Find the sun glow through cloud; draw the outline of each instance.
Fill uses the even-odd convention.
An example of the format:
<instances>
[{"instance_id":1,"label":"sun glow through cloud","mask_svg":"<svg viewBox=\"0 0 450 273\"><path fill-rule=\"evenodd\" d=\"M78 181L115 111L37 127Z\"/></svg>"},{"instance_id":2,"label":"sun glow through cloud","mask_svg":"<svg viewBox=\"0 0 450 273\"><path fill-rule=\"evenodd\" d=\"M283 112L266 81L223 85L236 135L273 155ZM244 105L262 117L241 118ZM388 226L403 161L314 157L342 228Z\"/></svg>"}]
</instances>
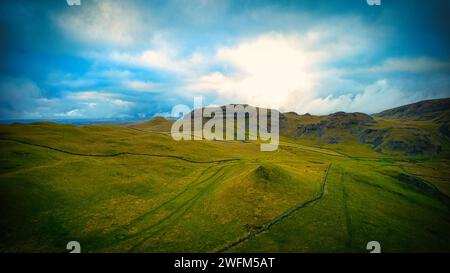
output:
<instances>
[{"instance_id":1,"label":"sun glow through cloud","mask_svg":"<svg viewBox=\"0 0 450 273\"><path fill-rule=\"evenodd\" d=\"M192 103L192 96L202 94L207 104L245 103L258 106L277 105L283 111L296 111L300 113L325 114L338 111L358 111L371 113L418 100L450 96L450 63L446 45L449 34L432 23L439 18L417 21L419 17L409 17L397 6L373 9L365 4L330 4L329 9L314 8L312 4L295 3L291 5L263 1L249 5L240 4L236 1L195 1L189 2L167 1L163 4L138 1L85 1L80 7L42 6L34 3L15 1L7 2L8 10L17 10L17 15L2 13L4 29L12 34L8 43L4 43L0 98L0 114L2 119L73 117L87 118L118 117L133 119L151 118L157 113L167 113L175 103ZM426 44L413 40L420 35L426 35L428 39ZM416 13L427 17L426 10L417 9ZM430 24L427 32L421 32L423 24ZM31 22L18 21L20 15ZM85 94L98 94L89 99ZM391 14L403 14L401 19ZM29 52L25 59L22 52ZM77 95L86 99L76 100Z\"/></svg>"}]
</instances>

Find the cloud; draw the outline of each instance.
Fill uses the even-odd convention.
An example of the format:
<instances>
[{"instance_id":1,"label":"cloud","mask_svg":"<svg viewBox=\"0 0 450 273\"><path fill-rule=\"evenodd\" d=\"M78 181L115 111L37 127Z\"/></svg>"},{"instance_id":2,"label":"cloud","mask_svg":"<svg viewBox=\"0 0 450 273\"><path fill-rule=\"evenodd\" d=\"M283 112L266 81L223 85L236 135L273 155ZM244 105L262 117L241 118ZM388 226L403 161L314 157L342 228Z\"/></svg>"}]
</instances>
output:
<instances>
[{"instance_id":1,"label":"cloud","mask_svg":"<svg viewBox=\"0 0 450 273\"><path fill-rule=\"evenodd\" d=\"M282 110L326 114L338 110L373 112L421 99L448 96L450 83L448 58L438 58L446 55L445 46L431 27L427 30L428 43L417 44L415 38L423 36L420 30L424 22L414 17L413 26L402 24L394 23L365 6L341 3L334 5L309 4L298 1L289 4L260 1L250 4L237 1L140 1L91 0L78 7L68 7L63 4L7 3L3 12L6 32L10 38L4 46L5 61L1 65L5 75L22 75L22 77L0 77L0 113L2 117L96 118L111 117L150 117L155 113L166 113L174 104L190 102L193 95L204 94L205 104L246 103L263 106L278 105ZM402 58L397 55L400 47Z\"/></svg>"},{"instance_id":2,"label":"cloud","mask_svg":"<svg viewBox=\"0 0 450 273\"><path fill-rule=\"evenodd\" d=\"M59 97L46 97L45 94L37 84L29 79L25 78L3 77L0 81L0 119L36 119L47 118L51 119L58 118L133 118L135 109L137 103L137 99L132 97L128 98L121 94L106 92L95 90L88 90L79 92L71 91L63 91Z\"/></svg>"},{"instance_id":3,"label":"cloud","mask_svg":"<svg viewBox=\"0 0 450 273\"><path fill-rule=\"evenodd\" d=\"M30 115L35 104L36 100L40 98L42 93L39 87L32 81L26 78L2 77L0 80L0 118L3 119L9 118L13 116L22 117Z\"/></svg>"},{"instance_id":4,"label":"cloud","mask_svg":"<svg viewBox=\"0 0 450 273\"><path fill-rule=\"evenodd\" d=\"M59 118L89 118L93 119L104 118L133 118L133 110L135 103L127 100L119 94L117 94L93 90L87 91L77 92L68 91L64 92L60 98L42 100L40 107L51 107L53 111L48 111L45 113L46 117Z\"/></svg>"},{"instance_id":5,"label":"cloud","mask_svg":"<svg viewBox=\"0 0 450 273\"><path fill-rule=\"evenodd\" d=\"M132 80L128 80L124 82L123 81L123 86L126 90L142 92L159 92L159 85L156 83L148 81Z\"/></svg>"},{"instance_id":6,"label":"cloud","mask_svg":"<svg viewBox=\"0 0 450 273\"><path fill-rule=\"evenodd\" d=\"M296 109L313 101L320 95L318 90L322 81L329 81L331 77L337 77L330 63L361 54L365 46L370 42L364 41L357 43L347 36L341 39L340 31L331 28L327 31L320 27L314 28L303 35L272 33L261 35L252 39L247 39L232 47L223 47L218 49L213 59L221 62L225 72L215 71L197 78L193 78L187 81L186 90L199 93L215 92L221 97L228 99L233 99L241 103L246 103L254 105L277 105L283 109L290 110ZM335 41L331 47L327 41Z\"/></svg>"},{"instance_id":7,"label":"cloud","mask_svg":"<svg viewBox=\"0 0 450 273\"><path fill-rule=\"evenodd\" d=\"M391 108L412 102L413 102L418 98L418 94L408 94L390 86L388 81L383 79L384 80L379 80L373 84L368 86L364 91L364 92L356 95L351 102L351 103L347 108L353 111L359 112L374 113Z\"/></svg>"},{"instance_id":8,"label":"cloud","mask_svg":"<svg viewBox=\"0 0 450 273\"><path fill-rule=\"evenodd\" d=\"M85 103L95 103L95 107L102 103L122 107L125 109L127 109L133 105L133 103L119 98L119 94L108 93L97 91L85 91L81 92L68 92L65 97L72 100L79 101Z\"/></svg>"},{"instance_id":9,"label":"cloud","mask_svg":"<svg viewBox=\"0 0 450 273\"><path fill-rule=\"evenodd\" d=\"M74 109L69 111L68 111L64 113L57 113L56 112L55 117L70 118L82 117L82 114L81 114L79 109Z\"/></svg>"},{"instance_id":10,"label":"cloud","mask_svg":"<svg viewBox=\"0 0 450 273\"><path fill-rule=\"evenodd\" d=\"M324 98L320 97L314 99L298 109L302 113L307 113L326 114L331 112L342 111L353 112L376 113L386 109L402 105L407 103L414 102L417 98L417 94L407 94L391 86L387 80L383 79L384 80L379 80L372 84L367 86L362 92L355 95L350 93L339 96L330 95Z\"/></svg>"},{"instance_id":11,"label":"cloud","mask_svg":"<svg viewBox=\"0 0 450 273\"><path fill-rule=\"evenodd\" d=\"M140 14L135 7L131 6L128 1L94 1L84 3L78 7L69 9L65 12L55 15L54 20L59 28L70 38L88 44L97 44L121 46L126 46L133 45L137 40L142 30L142 19ZM150 26L146 25L147 29Z\"/></svg>"},{"instance_id":12,"label":"cloud","mask_svg":"<svg viewBox=\"0 0 450 273\"><path fill-rule=\"evenodd\" d=\"M214 93L229 102L245 103L260 106L276 105L283 111L295 111L302 113L325 114L338 111L355 111L373 113L418 100L442 96L442 92L424 92L425 90L410 89L406 84L408 78L383 78L379 73L398 72L420 73L427 71L435 72L448 70L449 63L426 57L416 58L389 58L382 65L356 70L366 77L365 82L360 79L354 79L354 71L341 64L347 62L358 62L361 55L369 57L373 49L370 45L373 38L363 35L341 35L343 24L336 26L331 26L326 30L321 27L314 27L303 34L290 34L270 33L244 40L234 46L218 48L213 60L222 63L223 71L214 71L196 78L192 78L186 81L185 89L193 93L206 94ZM363 31L363 26L354 28ZM428 82L434 82L430 78Z\"/></svg>"},{"instance_id":13,"label":"cloud","mask_svg":"<svg viewBox=\"0 0 450 273\"><path fill-rule=\"evenodd\" d=\"M83 76L83 77L70 73L54 72L48 74L48 83L52 85L61 87L70 88L87 88L85 87L91 86L97 83L97 79L95 78Z\"/></svg>"},{"instance_id":14,"label":"cloud","mask_svg":"<svg viewBox=\"0 0 450 273\"><path fill-rule=\"evenodd\" d=\"M153 117L163 117L167 119L173 118L172 113L170 112L158 112L154 114L153 113Z\"/></svg>"},{"instance_id":15,"label":"cloud","mask_svg":"<svg viewBox=\"0 0 450 273\"><path fill-rule=\"evenodd\" d=\"M387 58L379 65L371 65L370 59L381 52L390 34L390 30L378 25L372 25L355 16L334 16L318 21L304 14L288 12L275 8L264 8L250 11L230 18L230 25L241 24L253 17L260 18L263 13L273 24L273 30L253 35L237 35L230 40L218 40L204 47L189 46L180 38L173 38L175 33L180 34L184 28L179 26L177 21L172 25L173 29L168 32L168 27L151 34L146 33L148 44L135 50L119 49L103 50L88 54L88 58L99 64L115 67L106 75L117 78L107 86L103 85L103 90L123 90L147 93L164 93L168 96L184 97L197 94L202 94L208 97L210 103L221 104L229 102L244 103L263 106L276 105L283 111L292 111L318 113L327 113L340 110L351 111L375 111L382 110L394 104L384 98L392 98L396 101L409 101L404 98L416 98L399 86L393 87L394 79L390 81L382 73L400 72L421 73L425 71L440 71L448 69L448 64L429 57L409 58ZM156 82L133 74L135 69L147 71L152 75L160 72L170 76ZM187 9L183 4L180 8L181 16L190 16L197 13L196 9ZM217 8L223 12L228 9L229 5L218 5ZM132 39L135 32L130 31L130 43L137 43ZM270 25L263 23L265 29L271 29ZM199 3L199 9L209 6ZM284 32L279 26L289 26ZM126 20L124 26L133 27ZM159 19L164 18L168 14L162 13ZM377 100L376 108L370 101ZM211 18L206 16L197 23ZM123 45L119 40L111 43ZM170 93L166 93L168 88L172 89ZM137 15L141 23L143 18ZM197 33L189 33L197 37ZM359 74L363 79L356 78ZM100 28L103 23L97 23Z\"/></svg>"},{"instance_id":16,"label":"cloud","mask_svg":"<svg viewBox=\"0 0 450 273\"><path fill-rule=\"evenodd\" d=\"M81 91L98 86L101 86L103 90L116 91L156 92L160 92L162 86L158 83L143 79L139 79L140 75L126 70L111 69L101 70L96 69L88 71L86 73L77 75L77 74L54 72L49 74L47 84L54 87L62 89L77 90Z\"/></svg>"},{"instance_id":17,"label":"cloud","mask_svg":"<svg viewBox=\"0 0 450 273\"><path fill-rule=\"evenodd\" d=\"M404 72L412 73L435 72L450 72L450 62L446 61L439 60L431 57L421 56L423 57L412 57L394 58L390 58L386 60L380 65L373 66L368 68L364 68L352 70L349 71L349 73L381 73Z\"/></svg>"},{"instance_id":18,"label":"cloud","mask_svg":"<svg viewBox=\"0 0 450 273\"><path fill-rule=\"evenodd\" d=\"M190 74L204 68L207 63L207 58L203 55L199 53L194 53L186 57L180 56L176 49L167 47L161 47L154 49L146 50L141 53L134 54L119 52L114 52L103 58L113 62L131 67L135 67L159 70L171 73L180 74Z\"/></svg>"},{"instance_id":19,"label":"cloud","mask_svg":"<svg viewBox=\"0 0 450 273\"><path fill-rule=\"evenodd\" d=\"M300 113L305 113L326 114L339 111L354 112L361 112L371 114L380 112L384 110L423 100L439 97L443 97L445 93L433 92L426 93L422 90L418 91L407 90L407 91L397 87L386 79L381 79L365 87L362 92L355 94L349 93L339 96L335 96L331 94L325 97L318 97L313 99L306 104L300 106L296 109Z\"/></svg>"},{"instance_id":20,"label":"cloud","mask_svg":"<svg viewBox=\"0 0 450 273\"><path fill-rule=\"evenodd\" d=\"M95 71L91 72L88 76L96 77L97 78L116 79L130 79L133 75L130 71L126 70L112 69L106 69L108 70Z\"/></svg>"},{"instance_id":21,"label":"cloud","mask_svg":"<svg viewBox=\"0 0 450 273\"><path fill-rule=\"evenodd\" d=\"M317 63L321 61L324 56L319 52L309 51L305 49L299 37L274 34L259 36L253 40L243 42L235 47L223 48L218 50L216 58L228 66L229 73L216 72L210 73L192 81L186 88L191 91L215 91L222 97L235 98L241 102L259 105L273 103L280 105L286 105L288 97L291 92L300 92L306 96L311 90L316 76Z\"/></svg>"}]
</instances>

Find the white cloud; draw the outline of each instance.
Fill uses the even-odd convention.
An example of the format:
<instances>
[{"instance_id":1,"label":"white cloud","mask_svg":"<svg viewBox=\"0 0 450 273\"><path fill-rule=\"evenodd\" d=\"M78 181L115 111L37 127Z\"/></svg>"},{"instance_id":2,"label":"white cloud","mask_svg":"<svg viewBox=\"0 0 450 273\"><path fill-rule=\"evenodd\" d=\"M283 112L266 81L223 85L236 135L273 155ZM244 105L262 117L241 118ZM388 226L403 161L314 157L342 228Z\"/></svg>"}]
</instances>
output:
<instances>
[{"instance_id":1,"label":"white cloud","mask_svg":"<svg viewBox=\"0 0 450 273\"><path fill-rule=\"evenodd\" d=\"M201 70L207 65L208 61L206 57L199 53L194 53L186 57L180 57L177 49L164 46L153 49L146 50L141 53L135 54L120 52L114 52L103 58L124 65L135 67L154 69L165 71L178 74L191 74Z\"/></svg>"},{"instance_id":2,"label":"white cloud","mask_svg":"<svg viewBox=\"0 0 450 273\"><path fill-rule=\"evenodd\" d=\"M62 113L57 113L53 116L58 117L69 118L82 117L82 114L81 114L79 109L75 109Z\"/></svg>"},{"instance_id":3,"label":"white cloud","mask_svg":"<svg viewBox=\"0 0 450 273\"><path fill-rule=\"evenodd\" d=\"M68 92L65 97L71 99L85 103L104 103L113 105L126 108L132 107L133 103L119 98L117 94L97 91L84 91L82 92Z\"/></svg>"},{"instance_id":4,"label":"white cloud","mask_svg":"<svg viewBox=\"0 0 450 273\"><path fill-rule=\"evenodd\" d=\"M381 73L400 72L420 73L428 71L449 71L449 63L426 57L414 58L390 58L373 67L361 67L370 62L373 53L380 54L389 31L381 26L364 23L360 17L334 16L319 21L297 12L288 12L267 8L230 18L228 26L236 27L246 23L257 23L263 27L250 28L242 31L251 36L244 37L234 33L228 36L217 30L217 41L202 43L210 37L191 32L192 26L185 28L167 21L172 14L161 13L154 26L146 24L152 16L134 8L123 1L103 1L95 3L81 13L71 10L56 18L58 23L65 33L88 45L99 43L108 49L81 53L96 64L114 66L113 70L88 73L83 80L71 78L61 80L61 84L71 87L88 89L89 79L113 79L103 86L102 90L119 90L144 92L149 93L172 89L170 94L184 98L195 93L208 94L217 105L226 102L245 103L262 106L277 105L284 111L327 113L340 110L374 112L426 97L394 85ZM201 5L181 5L177 2L171 4L181 7L179 16L191 18L186 24L202 25L206 22L211 23L226 11L227 5L208 1ZM65 94L72 100L81 102L90 109L98 108L105 104L126 108L131 107L132 103L111 93L85 90L85 92ZM147 80L141 69L167 73L172 75L162 77L162 84ZM354 79L354 75L366 77L362 80ZM198 41L183 41L199 37ZM198 11L206 10L212 11L206 14ZM124 47L132 45L132 50Z\"/></svg>"},{"instance_id":5,"label":"white cloud","mask_svg":"<svg viewBox=\"0 0 450 273\"><path fill-rule=\"evenodd\" d=\"M90 108L95 108L97 105L97 103L91 102L86 102L82 104L85 105L89 107Z\"/></svg>"},{"instance_id":6,"label":"white cloud","mask_svg":"<svg viewBox=\"0 0 450 273\"><path fill-rule=\"evenodd\" d=\"M85 3L75 9L67 9L67 12L54 16L55 21L67 36L88 44L103 44L119 46L123 46L132 45L139 38L139 34L142 30L142 19L138 11L126 1L95 1Z\"/></svg>"},{"instance_id":7,"label":"white cloud","mask_svg":"<svg viewBox=\"0 0 450 273\"><path fill-rule=\"evenodd\" d=\"M158 112L154 114L153 113L153 117L163 117L167 119L173 118L172 117L172 113L170 112Z\"/></svg>"},{"instance_id":8,"label":"white cloud","mask_svg":"<svg viewBox=\"0 0 450 273\"><path fill-rule=\"evenodd\" d=\"M295 37L289 37L278 35L265 35L253 40L244 42L235 47L219 49L217 53L217 59L224 62L229 65L234 72L226 74L220 72L216 72L202 76L198 81L194 80L186 89L193 91L217 91L220 96L227 98L235 98L241 102L259 105L263 104L274 103L280 105L285 105L289 94L294 91L306 93L312 88L314 73L314 60L322 58L319 56L315 56L314 52L308 52L303 49L299 40Z\"/></svg>"},{"instance_id":9,"label":"white cloud","mask_svg":"<svg viewBox=\"0 0 450 273\"><path fill-rule=\"evenodd\" d=\"M68 97L75 100L84 101L88 100L97 101L101 101L110 100L115 97L115 94L95 91L85 91L81 92L67 92L66 98L67 97Z\"/></svg>"},{"instance_id":10,"label":"white cloud","mask_svg":"<svg viewBox=\"0 0 450 273\"><path fill-rule=\"evenodd\" d=\"M390 86L388 80L380 80L375 83L369 86L365 89L363 93L357 94L353 99L351 103L348 107L351 111L363 112L370 113L374 113L379 112L386 109L398 106L408 103L413 102L417 99L418 94L407 94L401 91L396 88Z\"/></svg>"},{"instance_id":11,"label":"white cloud","mask_svg":"<svg viewBox=\"0 0 450 273\"><path fill-rule=\"evenodd\" d=\"M340 67L339 62L359 62L361 57L366 58L382 46L382 34L384 30L364 23L358 17L331 18L324 22L310 25L299 31L285 33L271 32L257 36L242 39L233 45L222 46L220 41L211 49L201 51L194 49L190 53L179 49L174 42L169 42L162 36L154 36L150 47L139 52L122 50L99 52L90 56L101 62L109 62L132 69L137 68L161 71L173 74L177 79L169 84L182 96L186 96L186 91L208 95L213 94L213 102L219 104L225 101L264 106L277 105L283 110L293 110L301 112L305 109L313 113L350 109L353 102L353 108L358 109L358 103L366 97L357 97L367 91L364 84L348 78L348 71ZM131 91L150 92L157 92L160 86L150 81L122 78L122 87ZM409 67L392 60L388 60L383 66ZM422 62L422 66L431 66L430 62Z\"/></svg>"},{"instance_id":12,"label":"white cloud","mask_svg":"<svg viewBox=\"0 0 450 273\"><path fill-rule=\"evenodd\" d=\"M142 92L158 92L158 87L160 86L156 83L148 81L132 80L128 80L123 82L123 87L128 90Z\"/></svg>"},{"instance_id":13,"label":"white cloud","mask_svg":"<svg viewBox=\"0 0 450 273\"><path fill-rule=\"evenodd\" d=\"M319 31L311 30L303 36L297 35L270 34L262 35L253 39L244 41L233 47L219 48L214 59L224 64L233 72L225 73L217 71L189 80L186 89L192 92L217 92L220 97L254 105L278 105L283 109L296 109L302 105L306 105L318 97L318 85L328 77L335 76L333 71L327 67L327 63L346 57L350 54L357 54L361 52L360 45L347 37L342 42L338 36L334 38L337 46L331 46L323 42L330 40L332 34L319 28Z\"/></svg>"},{"instance_id":14,"label":"white cloud","mask_svg":"<svg viewBox=\"0 0 450 273\"><path fill-rule=\"evenodd\" d=\"M372 84L366 84L346 78L351 70L341 69L338 62L354 60L362 54L367 56L372 51L370 36L353 34L343 35L341 27L330 26L328 31L323 28L313 28L303 35L295 34L280 34L272 33L245 40L234 46L219 48L212 59L223 64L224 71L214 71L196 78L190 78L184 89L194 93L216 93L221 98L231 102L244 103L260 106L277 105L283 111L295 111L302 113L324 114L339 111L355 111L373 113L415 101L435 97L436 92L428 94L417 90L406 90L397 84L395 88L387 79L377 77L377 72L405 71L418 72L448 69L448 63L442 62L426 57L413 59L388 59L380 66L364 72L372 78Z\"/></svg>"},{"instance_id":15,"label":"white cloud","mask_svg":"<svg viewBox=\"0 0 450 273\"><path fill-rule=\"evenodd\" d=\"M330 95L324 98L320 97L315 98L298 108L299 113L305 113L326 114L339 111L354 112L361 112L370 114L380 112L384 110L411 103L421 100L428 99L435 97L434 94L425 95L419 92L405 92L391 85L387 79L381 79L369 85L361 92L355 95L350 93L339 96Z\"/></svg>"}]
</instances>

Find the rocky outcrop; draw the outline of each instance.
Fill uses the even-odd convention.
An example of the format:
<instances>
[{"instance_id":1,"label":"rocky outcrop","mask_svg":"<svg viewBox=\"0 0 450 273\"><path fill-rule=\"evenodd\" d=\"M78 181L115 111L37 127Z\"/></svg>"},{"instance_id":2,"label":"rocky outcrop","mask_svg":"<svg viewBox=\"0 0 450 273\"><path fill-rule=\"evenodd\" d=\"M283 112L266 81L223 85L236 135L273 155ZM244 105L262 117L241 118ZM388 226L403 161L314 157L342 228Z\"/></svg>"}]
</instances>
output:
<instances>
[{"instance_id":1,"label":"rocky outcrop","mask_svg":"<svg viewBox=\"0 0 450 273\"><path fill-rule=\"evenodd\" d=\"M361 143L366 144L371 144L373 149L381 153L382 149L378 147L383 143L385 134L386 134L387 130L366 129L360 136L359 139Z\"/></svg>"},{"instance_id":2,"label":"rocky outcrop","mask_svg":"<svg viewBox=\"0 0 450 273\"><path fill-rule=\"evenodd\" d=\"M380 153L399 154L414 156L430 155L439 154L441 151L442 147L434 142L429 134L418 129L414 128L405 128L399 129L390 128L386 129L366 129L360 136L360 142L364 144L372 144L372 149ZM398 133L401 129L401 134Z\"/></svg>"},{"instance_id":3,"label":"rocky outcrop","mask_svg":"<svg viewBox=\"0 0 450 273\"><path fill-rule=\"evenodd\" d=\"M371 116L361 113L352 113L338 112L328 116L323 120L317 123L304 124L300 124L297 128L295 135L295 138L299 138L303 136L313 135L319 139L321 139L326 131L332 131L336 129L335 131L351 129L354 132L358 132L362 129L361 126L365 126L375 124L376 122ZM338 143L338 139L336 135L335 135L328 139L330 143Z\"/></svg>"},{"instance_id":4,"label":"rocky outcrop","mask_svg":"<svg viewBox=\"0 0 450 273\"><path fill-rule=\"evenodd\" d=\"M298 138L304 135L307 135L314 134L320 139L323 133L324 125L323 123L318 123L320 124L308 124L302 125L298 127L295 134L295 138Z\"/></svg>"}]
</instances>

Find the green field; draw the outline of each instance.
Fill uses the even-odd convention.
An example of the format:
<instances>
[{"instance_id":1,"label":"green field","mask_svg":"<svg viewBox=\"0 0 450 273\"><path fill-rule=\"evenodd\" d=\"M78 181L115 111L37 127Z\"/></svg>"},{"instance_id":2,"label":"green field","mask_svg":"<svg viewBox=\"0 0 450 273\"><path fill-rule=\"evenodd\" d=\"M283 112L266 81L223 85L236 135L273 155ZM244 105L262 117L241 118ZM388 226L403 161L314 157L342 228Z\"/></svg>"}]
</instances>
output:
<instances>
[{"instance_id":1,"label":"green field","mask_svg":"<svg viewBox=\"0 0 450 273\"><path fill-rule=\"evenodd\" d=\"M333 146L283 136L278 151L261 153L259 143L236 141L174 141L168 133L170 122L160 119L154 121L126 126L77 126L47 123L0 125L1 158L0 189L0 252L68 252L65 248L68 241L80 241L83 252L365 252L368 241L380 241L383 252L450 252L450 207L449 160L447 156L429 158L386 155L371 150L369 145L346 143Z\"/></svg>"}]
</instances>

